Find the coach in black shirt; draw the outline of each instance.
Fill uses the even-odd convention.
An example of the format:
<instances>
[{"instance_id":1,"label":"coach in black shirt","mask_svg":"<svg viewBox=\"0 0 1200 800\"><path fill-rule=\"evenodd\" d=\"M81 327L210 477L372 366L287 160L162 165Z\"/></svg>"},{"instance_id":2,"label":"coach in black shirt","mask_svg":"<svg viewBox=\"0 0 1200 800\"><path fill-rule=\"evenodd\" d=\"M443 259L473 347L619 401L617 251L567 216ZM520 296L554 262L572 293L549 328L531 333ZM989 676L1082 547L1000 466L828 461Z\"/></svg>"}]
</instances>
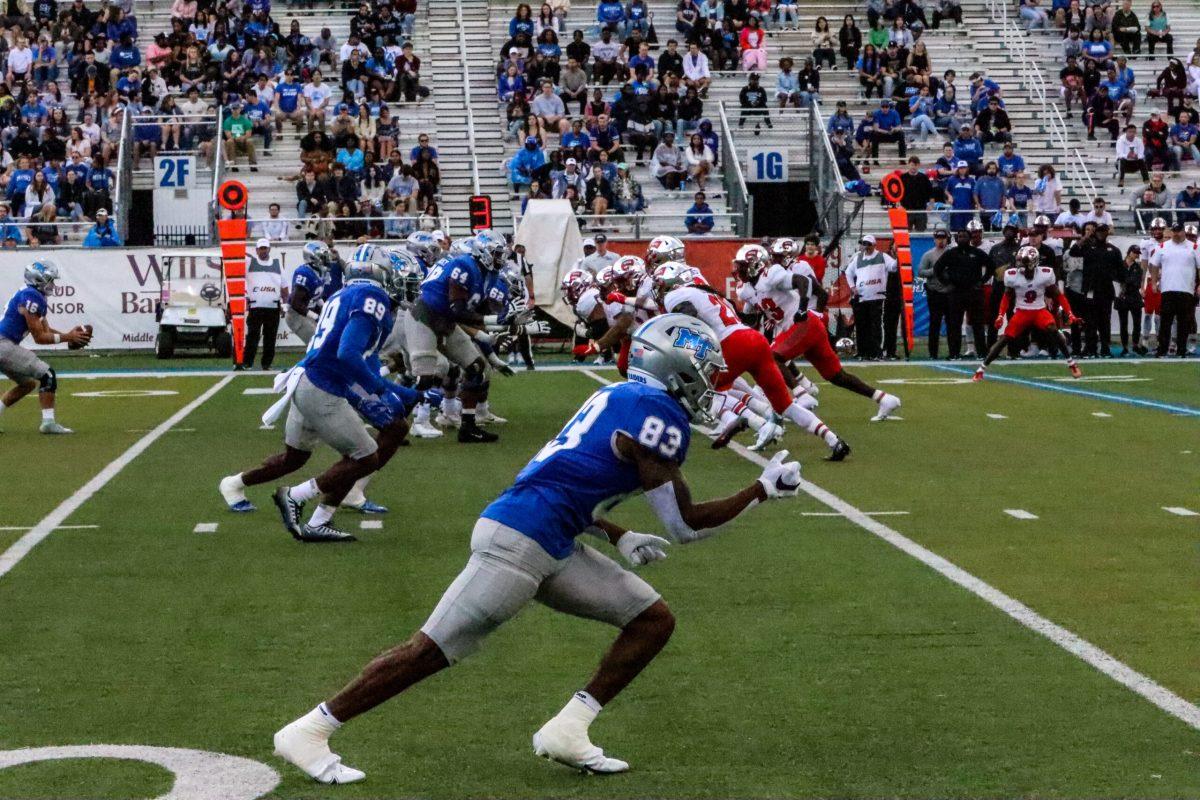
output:
<instances>
[{"instance_id":1,"label":"coach in black shirt","mask_svg":"<svg viewBox=\"0 0 1200 800\"><path fill-rule=\"evenodd\" d=\"M1111 317L1115 293L1113 282L1119 281L1123 268L1123 258L1120 250L1107 241L1110 230L1107 224L1098 224L1092 234L1083 236L1071 249L1071 254L1082 260L1082 282L1081 293L1085 299L1081 315L1084 322L1084 345L1083 356L1088 357L1111 357ZM1081 311L1073 307L1077 314Z\"/></svg>"},{"instance_id":2,"label":"coach in black shirt","mask_svg":"<svg viewBox=\"0 0 1200 800\"><path fill-rule=\"evenodd\" d=\"M925 231L927 227L927 209L933 195L933 186L927 175L920 169L921 163L920 158L914 155L908 158L908 170L900 175L904 191L900 204L909 214L908 220L910 229L914 231Z\"/></svg>"},{"instance_id":3,"label":"coach in black shirt","mask_svg":"<svg viewBox=\"0 0 1200 800\"><path fill-rule=\"evenodd\" d=\"M987 350L984 328L983 283L990 275L990 262L987 254L981 249L970 244L968 231L960 230L955 233L955 246L947 250L935 264L935 273L939 280L951 288L948 300L948 312L946 322L949 359L958 359L961 354L961 329L964 313L972 329L976 353L985 354Z\"/></svg>"}]
</instances>

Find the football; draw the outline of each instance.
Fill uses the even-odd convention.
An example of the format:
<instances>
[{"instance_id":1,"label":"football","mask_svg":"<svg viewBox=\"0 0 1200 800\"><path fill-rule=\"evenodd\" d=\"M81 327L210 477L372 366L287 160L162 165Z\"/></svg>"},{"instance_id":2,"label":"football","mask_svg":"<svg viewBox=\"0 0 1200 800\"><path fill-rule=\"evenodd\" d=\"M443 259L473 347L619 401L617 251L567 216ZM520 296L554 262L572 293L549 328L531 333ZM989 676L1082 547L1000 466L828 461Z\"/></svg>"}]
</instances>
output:
<instances>
[{"instance_id":1,"label":"football","mask_svg":"<svg viewBox=\"0 0 1200 800\"><path fill-rule=\"evenodd\" d=\"M82 343L77 343L73 342L68 344L68 348L71 350L76 350L81 349L87 346L91 339L93 331L93 327L89 324L85 324L80 326L87 334L87 341Z\"/></svg>"}]
</instances>

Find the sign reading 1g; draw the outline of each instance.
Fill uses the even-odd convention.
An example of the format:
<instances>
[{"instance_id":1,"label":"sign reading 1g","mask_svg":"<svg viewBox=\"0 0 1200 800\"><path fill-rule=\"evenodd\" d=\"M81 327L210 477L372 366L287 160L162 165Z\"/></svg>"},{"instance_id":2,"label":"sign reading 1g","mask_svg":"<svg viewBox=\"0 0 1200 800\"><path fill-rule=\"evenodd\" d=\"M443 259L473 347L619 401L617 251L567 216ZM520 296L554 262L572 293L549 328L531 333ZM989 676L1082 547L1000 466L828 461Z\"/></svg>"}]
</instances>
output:
<instances>
[{"instance_id":1,"label":"sign reading 1g","mask_svg":"<svg viewBox=\"0 0 1200 800\"><path fill-rule=\"evenodd\" d=\"M764 147L750 147L747 151L747 168L746 181L751 182L788 182L788 151L786 147L770 146Z\"/></svg>"},{"instance_id":2,"label":"sign reading 1g","mask_svg":"<svg viewBox=\"0 0 1200 800\"><path fill-rule=\"evenodd\" d=\"M196 160L194 156L158 156L155 160L155 189L189 189L194 188L196 180Z\"/></svg>"}]
</instances>

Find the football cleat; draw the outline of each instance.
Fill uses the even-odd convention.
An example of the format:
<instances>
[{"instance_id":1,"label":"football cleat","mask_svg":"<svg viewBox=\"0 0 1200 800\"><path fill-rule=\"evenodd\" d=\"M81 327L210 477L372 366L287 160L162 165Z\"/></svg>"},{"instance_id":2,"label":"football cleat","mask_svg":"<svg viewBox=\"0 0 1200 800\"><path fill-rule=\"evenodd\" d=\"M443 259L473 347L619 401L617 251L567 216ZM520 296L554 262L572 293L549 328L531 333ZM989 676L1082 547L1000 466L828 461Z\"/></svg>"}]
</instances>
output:
<instances>
[{"instance_id":1,"label":"football cleat","mask_svg":"<svg viewBox=\"0 0 1200 800\"><path fill-rule=\"evenodd\" d=\"M458 434L458 441L461 443L489 443L498 441L498 435L477 427L468 428L466 427L460 427Z\"/></svg>"},{"instance_id":2,"label":"football cleat","mask_svg":"<svg viewBox=\"0 0 1200 800\"><path fill-rule=\"evenodd\" d=\"M288 487L281 486L276 489L273 495L273 501L280 513L284 527L296 540L301 540L301 517L304 504L291 498Z\"/></svg>"},{"instance_id":3,"label":"football cleat","mask_svg":"<svg viewBox=\"0 0 1200 800\"><path fill-rule=\"evenodd\" d=\"M1069 370L1072 377L1077 379L1082 377L1082 372L1079 366L1074 363L1072 363L1067 366L1069 366Z\"/></svg>"},{"instance_id":4,"label":"football cleat","mask_svg":"<svg viewBox=\"0 0 1200 800\"><path fill-rule=\"evenodd\" d=\"M448 414L440 411L435 420L436 424L443 427L450 427L459 428L462 423L461 414Z\"/></svg>"},{"instance_id":5,"label":"football cleat","mask_svg":"<svg viewBox=\"0 0 1200 800\"><path fill-rule=\"evenodd\" d=\"M532 738L534 754L586 773L601 774L610 774L628 771L629 763L605 756L603 750L590 742L585 728L561 721L556 717L545 724Z\"/></svg>"},{"instance_id":6,"label":"football cleat","mask_svg":"<svg viewBox=\"0 0 1200 800\"><path fill-rule=\"evenodd\" d=\"M304 542L313 543L336 542L353 542L357 541L355 536L335 527L330 522L319 525L304 524L298 539Z\"/></svg>"},{"instance_id":7,"label":"football cleat","mask_svg":"<svg viewBox=\"0 0 1200 800\"><path fill-rule=\"evenodd\" d=\"M219 490L230 511L238 513L246 513L256 511L256 507L245 497L244 488L239 488L236 483L239 477L235 475L223 478L219 484Z\"/></svg>"},{"instance_id":8,"label":"football cleat","mask_svg":"<svg viewBox=\"0 0 1200 800\"><path fill-rule=\"evenodd\" d=\"M328 745L328 739L321 731L313 730L304 718L300 718L274 734L274 754L297 767L322 784L347 784L365 779L365 773L342 764L340 757L332 753Z\"/></svg>"},{"instance_id":9,"label":"football cleat","mask_svg":"<svg viewBox=\"0 0 1200 800\"><path fill-rule=\"evenodd\" d=\"M972 378L972 382L980 382L984 380L985 374L985 370L980 366L975 372Z\"/></svg>"},{"instance_id":10,"label":"football cleat","mask_svg":"<svg viewBox=\"0 0 1200 800\"><path fill-rule=\"evenodd\" d=\"M727 446L734 437L739 433L745 430L749 425L748 421L744 416L739 416L724 429L719 432L712 442L712 449L721 449Z\"/></svg>"},{"instance_id":11,"label":"football cleat","mask_svg":"<svg viewBox=\"0 0 1200 800\"><path fill-rule=\"evenodd\" d=\"M389 512L389 508L373 502L368 499L364 499L362 503L353 505L343 502L340 507L363 514L385 514Z\"/></svg>"},{"instance_id":12,"label":"football cleat","mask_svg":"<svg viewBox=\"0 0 1200 800\"><path fill-rule=\"evenodd\" d=\"M57 435L74 434L73 430L68 428L53 420L47 420L40 423L39 432L43 434Z\"/></svg>"},{"instance_id":13,"label":"football cleat","mask_svg":"<svg viewBox=\"0 0 1200 800\"><path fill-rule=\"evenodd\" d=\"M841 462L850 454L851 449L845 441L839 438L832 448L830 453L825 460L832 462Z\"/></svg>"},{"instance_id":14,"label":"football cleat","mask_svg":"<svg viewBox=\"0 0 1200 800\"><path fill-rule=\"evenodd\" d=\"M484 414L477 413L476 418L476 422L481 425L488 424L495 424L499 425L508 423L508 419L498 416L490 411L490 409Z\"/></svg>"},{"instance_id":15,"label":"football cleat","mask_svg":"<svg viewBox=\"0 0 1200 800\"><path fill-rule=\"evenodd\" d=\"M881 421L886 419L897 409L901 406L901 400L897 397L893 395L885 393L879 404L879 409L876 415L871 418L871 421Z\"/></svg>"},{"instance_id":16,"label":"football cleat","mask_svg":"<svg viewBox=\"0 0 1200 800\"><path fill-rule=\"evenodd\" d=\"M764 449L782 438L783 434L783 427L775 420L769 419L765 423L757 432L756 442L749 449L756 452Z\"/></svg>"},{"instance_id":17,"label":"football cleat","mask_svg":"<svg viewBox=\"0 0 1200 800\"><path fill-rule=\"evenodd\" d=\"M428 439L442 437L444 432L428 422L415 422L409 431L415 437Z\"/></svg>"}]
</instances>

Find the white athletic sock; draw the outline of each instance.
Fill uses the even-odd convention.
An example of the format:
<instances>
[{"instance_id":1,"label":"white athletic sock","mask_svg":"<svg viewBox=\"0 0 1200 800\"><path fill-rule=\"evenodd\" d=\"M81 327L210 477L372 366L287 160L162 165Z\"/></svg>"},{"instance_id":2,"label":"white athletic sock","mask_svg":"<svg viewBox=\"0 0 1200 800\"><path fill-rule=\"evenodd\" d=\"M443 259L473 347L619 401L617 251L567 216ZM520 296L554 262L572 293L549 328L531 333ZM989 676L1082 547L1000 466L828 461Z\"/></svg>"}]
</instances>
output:
<instances>
[{"instance_id":1,"label":"white athletic sock","mask_svg":"<svg viewBox=\"0 0 1200 800\"><path fill-rule=\"evenodd\" d=\"M420 403L414 412L415 424L429 424L430 413L431 406L427 403Z\"/></svg>"},{"instance_id":2,"label":"white athletic sock","mask_svg":"<svg viewBox=\"0 0 1200 800\"><path fill-rule=\"evenodd\" d=\"M794 423L803 429L808 430L814 421L820 421L813 413L797 404L793 403L786 408L782 414L783 418Z\"/></svg>"},{"instance_id":3,"label":"white athletic sock","mask_svg":"<svg viewBox=\"0 0 1200 800\"><path fill-rule=\"evenodd\" d=\"M0 414L4 413L2 412L8 407L2 402L0 402Z\"/></svg>"},{"instance_id":4,"label":"white athletic sock","mask_svg":"<svg viewBox=\"0 0 1200 800\"><path fill-rule=\"evenodd\" d=\"M310 479L302 484L292 487L288 492L289 497L298 502L306 502L318 496L320 493L315 479Z\"/></svg>"},{"instance_id":5,"label":"white athletic sock","mask_svg":"<svg viewBox=\"0 0 1200 800\"><path fill-rule=\"evenodd\" d=\"M982 372L986 371L987 367L986 363L981 362L978 367L976 371Z\"/></svg>"},{"instance_id":6,"label":"white athletic sock","mask_svg":"<svg viewBox=\"0 0 1200 800\"><path fill-rule=\"evenodd\" d=\"M351 489L347 494L343 501L343 505L360 506L366 502L365 490L373 475L368 475L355 482Z\"/></svg>"},{"instance_id":7,"label":"white athletic sock","mask_svg":"<svg viewBox=\"0 0 1200 800\"><path fill-rule=\"evenodd\" d=\"M43 422L53 422L55 419L55 410L52 408L48 409L42 409L41 414Z\"/></svg>"},{"instance_id":8,"label":"white athletic sock","mask_svg":"<svg viewBox=\"0 0 1200 800\"><path fill-rule=\"evenodd\" d=\"M578 691L567 703L557 716L561 720L578 725L586 730L598 715L602 707L590 694L584 691Z\"/></svg>"},{"instance_id":9,"label":"white athletic sock","mask_svg":"<svg viewBox=\"0 0 1200 800\"><path fill-rule=\"evenodd\" d=\"M885 391L879 390L875 390L872 396L872 400L879 404L886 395Z\"/></svg>"},{"instance_id":10,"label":"white athletic sock","mask_svg":"<svg viewBox=\"0 0 1200 800\"><path fill-rule=\"evenodd\" d=\"M726 430L739 419L739 415L731 410L722 410L719 417L721 430Z\"/></svg>"},{"instance_id":11,"label":"white athletic sock","mask_svg":"<svg viewBox=\"0 0 1200 800\"><path fill-rule=\"evenodd\" d=\"M476 411L477 416L482 417L488 417L490 410L488 401L485 400L477 402Z\"/></svg>"},{"instance_id":12,"label":"white athletic sock","mask_svg":"<svg viewBox=\"0 0 1200 800\"><path fill-rule=\"evenodd\" d=\"M327 523L331 520L336 509L323 503L318 504L311 517L308 524L313 527L318 527Z\"/></svg>"},{"instance_id":13,"label":"white athletic sock","mask_svg":"<svg viewBox=\"0 0 1200 800\"><path fill-rule=\"evenodd\" d=\"M246 488L241 472L228 478L233 484L233 488L240 491Z\"/></svg>"},{"instance_id":14,"label":"white athletic sock","mask_svg":"<svg viewBox=\"0 0 1200 800\"><path fill-rule=\"evenodd\" d=\"M331 734L343 725L336 719L328 709L326 704L322 702L306 715L306 719L310 720L318 729L327 734Z\"/></svg>"},{"instance_id":15,"label":"white athletic sock","mask_svg":"<svg viewBox=\"0 0 1200 800\"><path fill-rule=\"evenodd\" d=\"M814 420L813 426L807 429L810 433L823 439L827 446L832 447L838 442L839 438L829 427L819 420Z\"/></svg>"}]
</instances>

